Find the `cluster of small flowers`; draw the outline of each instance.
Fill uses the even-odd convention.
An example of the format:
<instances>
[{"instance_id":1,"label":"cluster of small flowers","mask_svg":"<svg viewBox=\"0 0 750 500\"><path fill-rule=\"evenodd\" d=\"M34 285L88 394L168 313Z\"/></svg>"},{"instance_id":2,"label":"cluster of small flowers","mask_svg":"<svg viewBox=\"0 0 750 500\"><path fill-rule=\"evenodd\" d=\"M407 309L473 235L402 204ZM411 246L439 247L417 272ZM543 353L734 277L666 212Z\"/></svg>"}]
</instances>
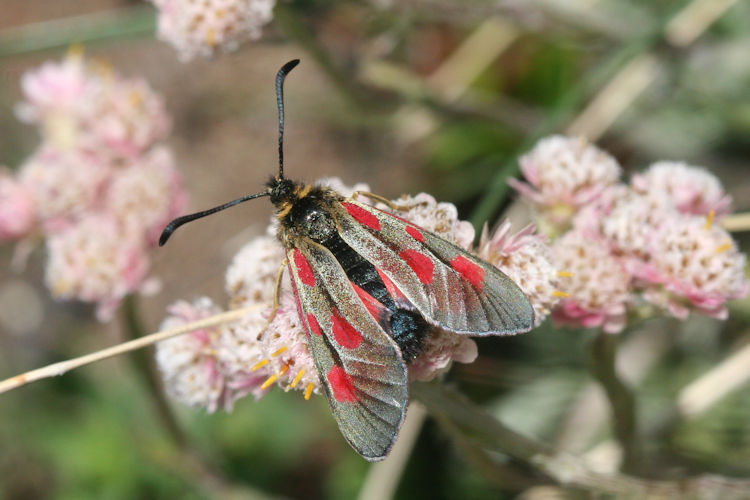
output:
<instances>
[{"instance_id":1,"label":"cluster of small flowers","mask_svg":"<svg viewBox=\"0 0 750 500\"><path fill-rule=\"evenodd\" d=\"M108 319L125 295L154 288L155 281L147 279L150 252L165 224L186 207L186 192L170 151L162 142L171 126L162 99L141 79L124 79L104 65L86 60L80 51L72 50L61 62L48 62L24 75L21 82L25 100L17 109L19 119L39 127L42 143L15 175L8 169L0 170L0 241L20 240L24 249L44 237L49 258L44 279L54 296L60 299L76 299L97 304L97 316L103 320Z\"/></svg>"},{"instance_id":2,"label":"cluster of small flowers","mask_svg":"<svg viewBox=\"0 0 750 500\"><path fill-rule=\"evenodd\" d=\"M680 319L685 319L691 310L723 320L727 315L726 301L744 297L750 289L745 273L746 256L740 252L731 236L719 223L728 212L731 200L716 177L704 169L675 162L657 162L642 173L634 175L628 184L620 181L621 169L613 157L582 139L554 136L542 140L519 161L528 184L517 181L511 183L534 208L541 227L553 238L552 253L556 267L564 272L559 287L568 294L554 309L553 318L560 323L600 328L611 333L623 330L630 314L637 313L643 305L655 306Z\"/></svg>"},{"instance_id":3,"label":"cluster of small flowers","mask_svg":"<svg viewBox=\"0 0 750 500\"><path fill-rule=\"evenodd\" d=\"M307 342L287 273L281 283L279 308L270 322L277 273L286 253L275 236L277 223L274 217L266 233L247 244L235 257L227 272L226 285L230 308L257 307L239 322L189 334L157 344L157 358L168 392L183 403L213 411L218 408L229 409L237 399L248 394L259 397L274 383L284 390L295 389L304 391L306 399L322 390L315 366L307 346ZM554 293L557 278L544 237L535 234L531 226L512 237L509 225L505 223L490 237L486 230L477 253L512 277L530 297L536 313L537 325L549 314L557 298ZM392 202L406 209L396 214L467 249L471 248L475 233L472 224L458 219L456 207L449 203L439 203L430 195L422 193L412 197L403 197ZM408 365L411 380L431 380L453 361L471 363L477 356L477 346L471 338L435 328L423 340L421 354ZM163 327L176 326L217 312L218 308L209 299L201 298L191 304L182 302L173 305ZM367 185L345 186L337 179L324 179L319 181L348 197L355 191L368 191Z\"/></svg>"},{"instance_id":4,"label":"cluster of small flowers","mask_svg":"<svg viewBox=\"0 0 750 500\"><path fill-rule=\"evenodd\" d=\"M151 0L158 9L158 37L173 46L177 50L181 60L188 61L198 56L209 57L221 51L227 52L236 50L243 41L260 39L262 27L272 20L275 0Z\"/></svg>"}]
</instances>

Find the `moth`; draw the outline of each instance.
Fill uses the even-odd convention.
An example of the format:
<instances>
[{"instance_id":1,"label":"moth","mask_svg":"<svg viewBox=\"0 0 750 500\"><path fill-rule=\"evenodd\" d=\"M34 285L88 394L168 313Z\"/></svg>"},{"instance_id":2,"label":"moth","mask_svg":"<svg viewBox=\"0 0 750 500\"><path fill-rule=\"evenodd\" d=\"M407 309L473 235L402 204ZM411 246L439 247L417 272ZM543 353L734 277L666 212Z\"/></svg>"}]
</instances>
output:
<instances>
[{"instance_id":1,"label":"moth","mask_svg":"<svg viewBox=\"0 0 750 500\"><path fill-rule=\"evenodd\" d=\"M292 60L279 69L276 79L276 93L279 116L279 173L266 184L266 189L208 210L177 218L167 225L160 238L161 246L180 225L249 200L267 196L274 205L279 222L278 237L285 250L300 319L306 329L309 348L333 415L344 437L359 454L371 462L385 458L395 442L408 406L408 365L420 353L421 345L431 327L474 336L505 335L526 332L532 328L534 315L529 299L511 279L495 267L450 242L395 215L357 200L355 196L347 198L327 187L306 184L285 178L283 172L283 144L284 122L283 85L287 75L300 61ZM367 197L383 201L379 196L363 193Z\"/></svg>"}]
</instances>

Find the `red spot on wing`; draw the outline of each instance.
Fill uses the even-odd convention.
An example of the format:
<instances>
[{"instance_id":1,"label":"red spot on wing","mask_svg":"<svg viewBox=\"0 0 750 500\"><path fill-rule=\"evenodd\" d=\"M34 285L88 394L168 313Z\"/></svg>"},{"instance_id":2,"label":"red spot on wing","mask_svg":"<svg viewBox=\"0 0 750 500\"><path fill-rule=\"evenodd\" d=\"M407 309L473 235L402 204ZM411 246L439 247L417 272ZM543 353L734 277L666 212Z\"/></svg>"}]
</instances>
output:
<instances>
[{"instance_id":1,"label":"red spot on wing","mask_svg":"<svg viewBox=\"0 0 750 500\"><path fill-rule=\"evenodd\" d=\"M314 272L309 262L302 252L298 248L294 248L294 262L297 269L300 280L306 285L312 287L316 285L316 280Z\"/></svg>"},{"instance_id":2,"label":"red spot on wing","mask_svg":"<svg viewBox=\"0 0 750 500\"><path fill-rule=\"evenodd\" d=\"M307 316L307 320L311 331L317 335L322 337L322 330L316 318L312 313L308 313Z\"/></svg>"},{"instance_id":3,"label":"red spot on wing","mask_svg":"<svg viewBox=\"0 0 750 500\"><path fill-rule=\"evenodd\" d=\"M331 316L333 335L337 343L345 348L352 349L359 347L363 340L362 335L345 319L336 313Z\"/></svg>"},{"instance_id":4,"label":"red spot on wing","mask_svg":"<svg viewBox=\"0 0 750 500\"><path fill-rule=\"evenodd\" d=\"M369 312L377 322L381 321L386 310L385 306L360 287L354 283L352 283L353 288Z\"/></svg>"},{"instance_id":5,"label":"red spot on wing","mask_svg":"<svg viewBox=\"0 0 750 500\"><path fill-rule=\"evenodd\" d=\"M372 230L379 231L381 228L380 220L373 214L360 206L350 203L345 202L343 205L349 213L353 217L359 222Z\"/></svg>"},{"instance_id":6,"label":"red spot on wing","mask_svg":"<svg viewBox=\"0 0 750 500\"><path fill-rule=\"evenodd\" d=\"M420 242L424 242L425 238L422 232L416 228L412 226L407 226L406 228L406 232L416 240Z\"/></svg>"},{"instance_id":7,"label":"red spot on wing","mask_svg":"<svg viewBox=\"0 0 750 500\"><path fill-rule=\"evenodd\" d=\"M341 366L334 365L327 374L327 379L333 393L334 399L339 402L345 402L352 403L357 401L356 391L352 379Z\"/></svg>"},{"instance_id":8,"label":"red spot on wing","mask_svg":"<svg viewBox=\"0 0 750 500\"><path fill-rule=\"evenodd\" d=\"M485 271L482 267L462 255L459 255L451 261L451 266L473 285L477 288L481 289L484 285Z\"/></svg>"},{"instance_id":9,"label":"red spot on wing","mask_svg":"<svg viewBox=\"0 0 750 500\"><path fill-rule=\"evenodd\" d=\"M398 287L389 279L387 275L378 268L376 269L387 290L389 295L397 302L400 300L406 301L406 298Z\"/></svg>"},{"instance_id":10,"label":"red spot on wing","mask_svg":"<svg viewBox=\"0 0 750 500\"><path fill-rule=\"evenodd\" d=\"M407 262L407 263L417 275L420 280L423 284L429 284L433 281L434 275L434 263L430 257L416 250L407 249L400 252L399 256Z\"/></svg>"}]
</instances>

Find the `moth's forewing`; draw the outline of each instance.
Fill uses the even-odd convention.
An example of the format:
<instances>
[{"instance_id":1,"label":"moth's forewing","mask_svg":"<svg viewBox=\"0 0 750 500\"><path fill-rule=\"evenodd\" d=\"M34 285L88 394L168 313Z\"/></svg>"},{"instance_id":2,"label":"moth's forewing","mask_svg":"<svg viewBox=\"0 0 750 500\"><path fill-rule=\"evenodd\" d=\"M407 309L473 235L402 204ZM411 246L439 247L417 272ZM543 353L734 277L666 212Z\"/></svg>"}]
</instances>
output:
<instances>
[{"instance_id":1,"label":"moth's forewing","mask_svg":"<svg viewBox=\"0 0 750 500\"><path fill-rule=\"evenodd\" d=\"M299 238L294 248L288 250L289 267L302 320L308 329L309 347L333 414L343 435L355 450L368 460L383 459L391 449L403 421L408 401L408 380L406 366L397 345L369 313L356 293L340 264L326 248L305 238Z\"/></svg>"},{"instance_id":2,"label":"moth's forewing","mask_svg":"<svg viewBox=\"0 0 750 500\"><path fill-rule=\"evenodd\" d=\"M352 200L347 200L333 210L342 238L345 242L387 276L428 322L451 331L478 336L512 334L528 331L532 328L534 319L533 308L523 291L507 276L494 266L474 256L452 243L391 214Z\"/></svg>"}]
</instances>

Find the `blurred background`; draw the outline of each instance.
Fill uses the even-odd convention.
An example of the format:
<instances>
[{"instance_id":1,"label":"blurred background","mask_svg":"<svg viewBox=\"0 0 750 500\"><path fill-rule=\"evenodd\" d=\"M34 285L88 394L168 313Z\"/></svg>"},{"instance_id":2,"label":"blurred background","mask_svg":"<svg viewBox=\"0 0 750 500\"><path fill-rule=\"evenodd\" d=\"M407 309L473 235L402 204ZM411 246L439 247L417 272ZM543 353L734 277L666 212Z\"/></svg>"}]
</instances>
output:
<instances>
[{"instance_id":1,"label":"blurred background","mask_svg":"<svg viewBox=\"0 0 750 500\"><path fill-rule=\"evenodd\" d=\"M389 197L423 191L456 204L461 217L480 227L509 211L520 224L529 216L507 187L506 178L518 175L517 157L545 135L565 132L587 136L618 159L628 174L665 158L706 166L722 180L740 212L750 209L750 3L729 1L639 0L447 0L281 1L261 37L228 54L180 63L173 48L155 38L155 8L149 3L119 0L2 0L0 7L0 164L17 169L40 143L35 129L18 121L13 109L21 99L20 76L48 60L60 60L73 42L83 44L87 56L106 61L123 76L143 76L164 99L174 127L168 140L187 183L191 209L207 208L257 190L276 171L277 122L272 80L280 65L295 57L303 61L286 83L286 173L292 178L309 181L335 175L348 184L367 182L373 192ZM165 498L182 497L353 498L359 493L370 468L341 438L323 398L305 399L275 390L258 402L245 397L232 413L207 414L175 403L172 407L193 452L187 454L160 425L141 375L123 356L0 396L0 493L3 498ZM693 317L688 321L652 320L627 333L624 349L646 437L649 475L665 478L708 472L734 477L750 476L750 395L745 385L696 417L665 425L677 391L750 340L750 302L732 303L728 322ZM478 362L455 366L447 378L515 430L574 453L607 455L607 408L586 370L591 331L554 328L546 323L531 335L481 342ZM52 300L44 285L44 248L36 248L22 274L10 271L13 245L0 246L0 376L5 377L113 344L122 338L120 322L98 323L90 306ZM156 331L170 302L205 295L225 304L224 273L235 251L266 227L272 208L266 202L242 206L196 224L154 254L153 274L164 282L158 295L138 299L145 331ZM548 480L520 465L501 479L469 460L430 418L420 430L395 494L396 498L543 498ZM193 455L213 464L218 477L206 477ZM570 498L589 498L588 492L569 490ZM736 234L743 249L749 238Z\"/></svg>"}]
</instances>

